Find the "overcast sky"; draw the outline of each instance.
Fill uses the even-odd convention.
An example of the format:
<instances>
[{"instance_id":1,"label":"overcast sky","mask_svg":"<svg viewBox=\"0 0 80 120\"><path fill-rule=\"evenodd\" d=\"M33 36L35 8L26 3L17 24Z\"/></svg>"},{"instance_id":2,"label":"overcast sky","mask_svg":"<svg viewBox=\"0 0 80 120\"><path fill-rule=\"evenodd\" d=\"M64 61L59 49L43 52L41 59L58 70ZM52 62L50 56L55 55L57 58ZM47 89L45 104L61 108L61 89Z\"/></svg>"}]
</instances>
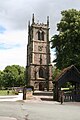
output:
<instances>
[{"instance_id":1,"label":"overcast sky","mask_svg":"<svg viewBox=\"0 0 80 120\"><path fill-rule=\"evenodd\" d=\"M27 39L27 24L29 20L31 20L32 15L34 12L35 16L35 20L37 23L37 21L41 22L46 23L46 19L48 15L50 18L50 37L56 33L56 24L60 21L61 17L61 11L73 8L79 10L80 6L80 0L0 0L0 70L2 70L8 65L10 65L17 64L25 67L26 65L26 59L27 53L26 55ZM51 59L55 58L54 57L53 52L51 55Z\"/></svg>"}]
</instances>

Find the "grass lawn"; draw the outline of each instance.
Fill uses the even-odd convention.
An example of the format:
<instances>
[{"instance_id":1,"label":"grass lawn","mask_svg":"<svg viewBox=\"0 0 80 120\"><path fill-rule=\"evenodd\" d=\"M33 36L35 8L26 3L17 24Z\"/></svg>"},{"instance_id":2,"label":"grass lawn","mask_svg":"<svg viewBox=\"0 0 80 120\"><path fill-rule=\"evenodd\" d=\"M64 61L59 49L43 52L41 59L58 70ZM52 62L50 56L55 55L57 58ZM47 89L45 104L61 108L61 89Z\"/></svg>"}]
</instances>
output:
<instances>
[{"instance_id":1,"label":"grass lawn","mask_svg":"<svg viewBox=\"0 0 80 120\"><path fill-rule=\"evenodd\" d=\"M13 90L9 90L9 94L8 95L8 90L0 90L0 96L9 95L13 95L15 94L11 91Z\"/></svg>"}]
</instances>

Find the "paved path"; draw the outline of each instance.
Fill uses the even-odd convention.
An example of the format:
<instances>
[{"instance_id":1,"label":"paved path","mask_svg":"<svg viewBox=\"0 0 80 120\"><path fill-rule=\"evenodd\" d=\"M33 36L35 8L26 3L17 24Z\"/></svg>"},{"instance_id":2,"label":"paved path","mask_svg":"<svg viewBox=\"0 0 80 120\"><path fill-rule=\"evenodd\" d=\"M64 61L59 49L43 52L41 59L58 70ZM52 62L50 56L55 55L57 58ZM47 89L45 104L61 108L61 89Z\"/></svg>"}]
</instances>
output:
<instances>
[{"instance_id":1,"label":"paved path","mask_svg":"<svg viewBox=\"0 0 80 120\"><path fill-rule=\"evenodd\" d=\"M23 96L23 94L21 92L19 95L7 96L0 96L0 102L13 101L15 101L22 100ZM8 117L0 116L0 120L17 120L17 119L12 117Z\"/></svg>"},{"instance_id":2,"label":"paved path","mask_svg":"<svg viewBox=\"0 0 80 120\"><path fill-rule=\"evenodd\" d=\"M16 118L8 117L0 117L0 120L18 120Z\"/></svg>"},{"instance_id":3,"label":"paved path","mask_svg":"<svg viewBox=\"0 0 80 120\"><path fill-rule=\"evenodd\" d=\"M71 104L65 103L62 105L59 103L52 102L54 103L50 102L50 103L41 102L43 103L28 103L24 105L23 106L24 109L27 110L28 115L28 119L31 120L80 120L80 106L76 105L73 104L75 103Z\"/></svg>"},{"instance_id":4,"label":"paved path","mask_svg":"<svg viewBox=\"0 0 80 120\"><path fill-rule=\"evenodd\" d=\"M0 116L3 116L0 119L1 120L80 120L80 103L64 103L62 106L60 103L56 102L52 102L38 101L34 100L37 102L32 102L28 100L28 103L27 101L23 102L24 101L16 102L0 102Z\"/></svg>"},{"instance_id":5,"label":"paved path","mask_svg":"<svg viewBox=\"0 0 80 120\"><path fill-rule=\"evenodd\" d=\"M13 101L22 100L23 98L23 93L19 93L19 95L13 95L9 96L11 95L7 96L0 96L0 101Z\"/></svg>"},{"instance_id":6,"label":"paved path","mask_svg":"<svg viewBox=\"0 0 80 120\"><path fill-rule=\"evenodd\" d=\"M43 101L39 98L43 98L45 96L37 96L37 97L35 96L31 99L23 101L24 100L20 100L19 102L19 96L16 98L10 98L10 95L9 98L7 98L5 99L9 101L7 101L0 101L0 120L80 120L80 102L70 102L72 103L68 102L65 102L65 103L61 105L59 102L49 101ZM10 100L11 100L13 101L10 102ZM3 99L4 98L0 99L3 100ZM22 98L21 96L20 99Z\"/></svg>"}]
</instances>

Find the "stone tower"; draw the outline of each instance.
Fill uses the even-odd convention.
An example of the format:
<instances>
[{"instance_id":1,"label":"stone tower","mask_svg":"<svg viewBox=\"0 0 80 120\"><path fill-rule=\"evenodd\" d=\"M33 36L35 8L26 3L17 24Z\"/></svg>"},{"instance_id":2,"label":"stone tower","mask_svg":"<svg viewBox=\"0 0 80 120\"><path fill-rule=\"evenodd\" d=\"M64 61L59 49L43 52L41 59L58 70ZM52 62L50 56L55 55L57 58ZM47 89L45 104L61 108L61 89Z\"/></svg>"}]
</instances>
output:
<instances>
[{"instance_id":1,"label":"stone tower","mask_svg":"<svg viewBox=\"0 0 80 120\"><path fill-rule=\"evenodd\" d=\"M40 23L35 23L34 18L34 13L32 19L32 23L31 25L29 20L28 27L28 38L27 53L27 68L26 66L27 74L27 84L33 86L34 86L35 91L36 90L43 90L47 89L48 90L52 88L52 65L50 63L50 51L49 36L49 17L47 17L47 22L46 24Z\"/></svg>"}]
</instances>

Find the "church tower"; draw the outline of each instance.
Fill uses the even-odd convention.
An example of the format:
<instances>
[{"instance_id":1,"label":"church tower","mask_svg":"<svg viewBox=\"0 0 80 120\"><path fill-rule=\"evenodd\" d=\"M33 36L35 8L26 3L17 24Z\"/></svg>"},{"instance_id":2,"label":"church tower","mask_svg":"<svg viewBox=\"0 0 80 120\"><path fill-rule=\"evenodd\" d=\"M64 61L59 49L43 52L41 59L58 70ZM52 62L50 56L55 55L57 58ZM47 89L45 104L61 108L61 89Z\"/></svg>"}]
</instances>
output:
<instances>
[{"instance_id":1,"label":"church tower","mask_svg":"<svg viewBox=\"0 0 80 120\"><path fill-rule=\"evenodd\" d=\"M26 66L27 74L27 84L33 86L34 86L35 91L36 90L43 90L47 89L48 90L52 88L52 66L50 62L50 50L49 35L49 17L47 17L47 22L46 24L40 23L35 23L34 19L34 15L33 13L32 19L32 23L31 25L29 20L28 27L28 38L27 53L27 68Z\"/></svg>"}]
</instances>

